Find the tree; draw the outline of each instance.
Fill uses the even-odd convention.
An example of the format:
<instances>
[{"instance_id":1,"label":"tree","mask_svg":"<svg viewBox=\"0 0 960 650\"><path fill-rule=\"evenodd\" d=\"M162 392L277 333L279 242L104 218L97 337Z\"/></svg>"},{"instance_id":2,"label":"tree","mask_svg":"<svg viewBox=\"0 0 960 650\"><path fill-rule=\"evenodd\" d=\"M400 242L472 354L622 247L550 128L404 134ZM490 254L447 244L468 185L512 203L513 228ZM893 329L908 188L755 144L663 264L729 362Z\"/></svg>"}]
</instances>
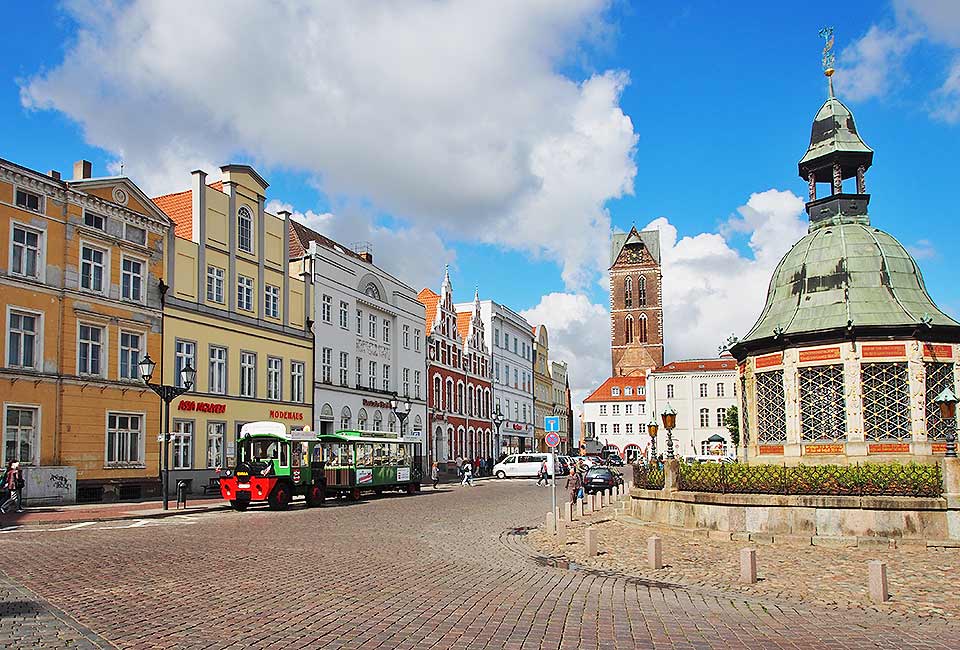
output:
<instances>
[{"instance_id":1,"label":"tree","mask_svg":"<svg viewBox=\"0 0 960 650\"><path fill-rule=\"evenodd\" d=\"M737 406L731 406L726 410L723 424L730 434L734 446L739 448L740 440L739 419L739 415Z\"/></svg>"}]
</instances>

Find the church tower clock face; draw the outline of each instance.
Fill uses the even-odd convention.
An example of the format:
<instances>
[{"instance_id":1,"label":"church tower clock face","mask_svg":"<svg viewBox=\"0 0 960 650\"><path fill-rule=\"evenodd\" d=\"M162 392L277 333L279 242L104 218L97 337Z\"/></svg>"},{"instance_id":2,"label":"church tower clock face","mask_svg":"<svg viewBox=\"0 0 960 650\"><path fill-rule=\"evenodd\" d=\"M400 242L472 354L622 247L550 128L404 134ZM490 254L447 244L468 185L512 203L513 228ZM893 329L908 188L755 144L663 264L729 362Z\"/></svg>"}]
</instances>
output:
<instances>
[{"instance_id":1,"label":"church tower clock face","mask_svg":"<svg viewBox=\"0 0 960 650\"><path fill-rule=\"evenodd\" d=\"M663 340L660 244L658 231L638 231L634 226L629 233L615 233L612 240L610 276L611 344L612 376L644 375L646 371L663 365Z\"/></svg>"}]
</instances>

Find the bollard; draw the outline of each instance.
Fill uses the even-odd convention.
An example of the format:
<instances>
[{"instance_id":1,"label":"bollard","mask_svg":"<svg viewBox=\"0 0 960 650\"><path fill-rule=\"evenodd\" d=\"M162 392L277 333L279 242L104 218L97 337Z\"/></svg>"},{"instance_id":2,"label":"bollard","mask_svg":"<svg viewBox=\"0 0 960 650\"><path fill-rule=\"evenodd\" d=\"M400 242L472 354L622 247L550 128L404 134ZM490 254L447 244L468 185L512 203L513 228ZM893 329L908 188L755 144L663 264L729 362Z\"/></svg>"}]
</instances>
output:
<instances>
[{"instance_id":1,"label":"bollard","mask_svg":"<svg viewBox=\"0 0 960 650\"><path fill-rule=\"evenodd\" d=\"M556 532L554 516L553 512L546 512L546 527L547 532L551 534L555 534Z\"/></svg>"},{"instance_id":2,"label":"bollard","mask_svg":"<svg viewBox=\"0 0 960 650\"><path fill-rule=\"evenodd\" d=\"M590 496L585 493L582 500L583 508L585 513L589 513L593 510L591 501Z\"/></svg>"},{"instance_id":3,"label":"bollard","mask_svg":"<svg viewBox=\"0 0 960 650\"><path fill-rule=\"evenodd\" d=\"M756 550L751 548L744 548L740 550L740 582L746 584L755 584L757 580L757 573Z\"/></svg>"},{"instance_id":4,"label":"bollard","mask_svg":"<svg viewBox=\"0 0 960 650\"><path fill-rule=\"evenodd\" d=\"M599 499L599 494L594 492L591 496L591 507L594 512L599 512L601 509L601 505Z\"/></svg>"},{"instance_id":5,"label":"bollard","mask_svg":"<svg viewBox=\"0 0 960 650\"><path fill-rule=\"evenodd\" d=\"M586 516L588 509L585 499L580 499L582 500L578 500L579 508L579 516L582 518Z\"/></svg>"},{"instance_id":6,"label":"bollard","mask_svg":"<svg viewBox=\"0 0 960 650\"><path fill-rule=\"evenodd\" d=\"M868 563L869 569L869 589L871 598L874 602L881 603L888 601L889 597L886 566L885 562L878 560L873 560Z\"/></svg>"},{"instance_id":7,"label":"bollard","mask_svg":"<svg viewBox=\"0 0 960 650\"><path fill-rule=\"evenodd\" d=\"M585 531L585 541L586 553L588 557L594 557L598 555L597 542L597 532L593 527L588 527Z\"/></svg>"},{"instance_id":8,"label":"bollard","mask_svg":"<svg viewBox=\"0 0 960 650\"><path fill-rule=\"evenodd\" d=\"M557 540L562 544L566 544L567 534L567 530L565 525L561 522L557 529Z\"/></svg>"},{"instance_id":9,"label":"bollard","mask_svg":"<svg viewBox=\"0 0 960 650\"><path fill-rule=\"evenodd\" d=\"M610 504L610 496L609 491L610 490L606 489L602 491L602 505L605 506L609 506Z\"/></svg>"},{"instance_id":10,"label":"bollard","mask_svg":"<svg viewBox=\"0 0 960 650\"><path fill-rule=\"evenodd\" d=\"M662 562L662 551L661 538L656 536L648 537L648 567L651 569L661 569L663 565Z\"/></svg>"},{"instance_id":11,"label":"bollard","mask_svg":"<svg viewBox=\"0 0 960 650\"><path fill-rule=\"evenodd\" d=\"M556 515L557 521L563 521L563 507L558 505L556 511Z\"/></svg>"}]
</instances>

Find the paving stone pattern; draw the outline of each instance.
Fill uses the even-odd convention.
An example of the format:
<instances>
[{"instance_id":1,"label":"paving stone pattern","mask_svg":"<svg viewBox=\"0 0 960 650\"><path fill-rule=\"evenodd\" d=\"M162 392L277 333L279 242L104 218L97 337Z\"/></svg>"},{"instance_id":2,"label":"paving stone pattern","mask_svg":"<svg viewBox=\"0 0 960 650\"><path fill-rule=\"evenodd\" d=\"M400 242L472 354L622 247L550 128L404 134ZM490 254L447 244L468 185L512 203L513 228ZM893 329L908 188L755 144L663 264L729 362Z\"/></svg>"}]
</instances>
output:
<instances>
[{"instance_id":1,"label":"paving stone pattern","mask_svg":"<svg viewBox=\"0 0 960 650\"><path fill-rule=\"evenodd\" d=\"M529 539L549 508L549 492L524 481L490 481L473 488L452 487L411 497L393 496L311 510L223 512L200 515L195 525L23 532L2 537L1 571L120 648L323 648L346 649L504 648L510 650L673 648L960 648L960 630L946 623L934 626L928 619L896 619L869 612L830 612L828 626L821 610L720 591L677 587L616 572L562 569L548 565L541 554L533 551ZM53 638L21 647L62 647L65 643ZM6 627L0 643L15 643L17 631Z\"/></svg>"}]
</instances>

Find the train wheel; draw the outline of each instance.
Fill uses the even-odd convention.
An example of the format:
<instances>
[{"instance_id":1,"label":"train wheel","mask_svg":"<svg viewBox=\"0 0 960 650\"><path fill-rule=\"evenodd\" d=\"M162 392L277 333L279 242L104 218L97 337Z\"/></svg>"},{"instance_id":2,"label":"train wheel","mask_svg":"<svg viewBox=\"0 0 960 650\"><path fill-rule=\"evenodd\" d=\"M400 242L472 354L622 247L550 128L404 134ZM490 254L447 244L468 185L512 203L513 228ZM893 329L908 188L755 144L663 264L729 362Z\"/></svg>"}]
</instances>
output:
<instances>
[{"instance_id":1,"label":"train wheel","mask_svg":"<svg viewBox=\"0 0 960 650\"><path fill-rule=\"evenodd\" d=\"M360 500L361 496L361 492L359 488L355 488L349 492L349 497L351 500L356 501Z\"/></svg>"},{"instance_id":2,"label":"train wheel","mask_svg":"<svg viewBox=\"0 0 960 650\"><path fill-rule=\"evenodd\" d=\"M322 505L324 500L323 491L319 485L309 485L306 492L306 503L308 507L316 507Z\"/></svg>"},{"instance_id":3,"label":"train wheel","mask_svg":"<svg viewBox=\"0 0 960 650\"><path fill-rule=\"evenodd\" d=\"M286 510L289 506L291 498L291 494L289 486L285 483L282 482L277 484L271 493L268 498L269 508L276 510Z\"/></svg>"},{"instance_id":4,"label":"train wheel","mask_svg":"<svg viewBox=\"0 0 960 650\"><path fill-rule=\"evenodd\" d=\"M239 499L230 501L230 504L232 508L238 511L245 511L249 505L250 501L247 499Z\"/></svg>"}]
</instances>

